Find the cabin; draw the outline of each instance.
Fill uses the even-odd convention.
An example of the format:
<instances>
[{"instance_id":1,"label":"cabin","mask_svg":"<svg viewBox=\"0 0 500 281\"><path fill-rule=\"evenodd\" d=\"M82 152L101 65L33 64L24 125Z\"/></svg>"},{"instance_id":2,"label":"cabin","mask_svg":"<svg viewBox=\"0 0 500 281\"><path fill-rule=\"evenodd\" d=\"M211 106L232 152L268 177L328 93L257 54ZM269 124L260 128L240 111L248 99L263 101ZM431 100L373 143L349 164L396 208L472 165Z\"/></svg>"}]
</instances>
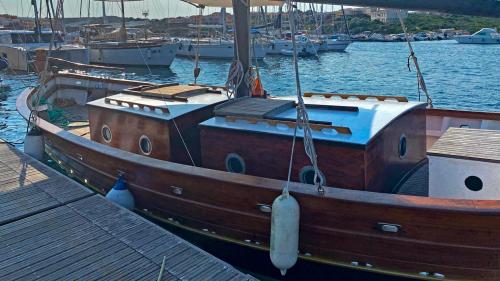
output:
<instances>
[{"instance_id":1,"label":"cabin","mask_svg":"<svg viewBox=\"0 0 500 281\"><path fill-rule=\"evenodd\" d=\"M312 95L306 95L305 100L321 173L320 177L323 184L334 187L381 192L393 192L408 173L426 158L426 132L425 103L392 100L335 98ZM203 167L271 178L286 180L294 132L296 124L296 103L294 98L266 99L242 98L224 103L215 107L214 117L200 123L201 160ZM304 151L302 139L303 131L299 128L297 132L297 140L292 170L292 181L313 184L314 171Z\"/></svg>"},{"instance_id":2,"label":"cabin","mask_svg":"<svg viewBox=\"0 0 500 281\"><path fill-rule=\"evenodd\" d=\"M227 100L227 96L217 89L207 87L172 84L156 86L142 86L126 89L117 94L92 101L87 104L89 112L90 134L91 140L117 148L138 154L145 155L157 159L192 165L193 161L197 166L201 163L200 154L200 139L197 125L213 116L214 105Z\"/></svg>"},{"instance_id":3,"label":"cabin","mask_svg":"<svg viewBox=\"0 0 500 281\"><path fill-rule=\"evenodd\" d=\"M90 137L94 141L124 150L162 160L219 170L277 179L286 180L296 120L296 102L295 97L262 99L258 98L242 98L229 100L221 91L202 86L170 84L157 86L144 85L123 90L119 93L87 103L89 111ZM305 100L317 155L322 184L335 187L380 192L394 192L411 171L426 160L426 131L425 104L406 100L364 99L360 96L338 99L306 94ZM292 172L292 181L313 184L314 170L304 150L302 129L298 128Z\"/></svg>"}]
</instances>

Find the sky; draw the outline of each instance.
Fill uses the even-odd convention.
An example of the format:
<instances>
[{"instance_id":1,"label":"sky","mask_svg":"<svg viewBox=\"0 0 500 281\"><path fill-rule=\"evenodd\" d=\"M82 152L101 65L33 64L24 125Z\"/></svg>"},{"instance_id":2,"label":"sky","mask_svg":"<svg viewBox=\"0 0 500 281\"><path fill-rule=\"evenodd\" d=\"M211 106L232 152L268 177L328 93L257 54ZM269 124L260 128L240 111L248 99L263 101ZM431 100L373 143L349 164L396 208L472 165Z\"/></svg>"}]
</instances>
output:
<instances>
[{"instance_id":1,"label":"sky","mask_svg":"<svg viewBox=\"0 0 500 281\"><path fill-rule=\"evenodd\" d=\"M179 0L144 0L140 1L132 1L125 4L125 13L126 17L131 17L142 18L142 11L149 11L149 18L161 18L193 15L198 13L196 8L186 3ZM7 14L25 17L33 17L34 13L31 4L31 0L0 0L0 14ZM80 3L83 2L82 9L82 16L86 17L89 10L89 0L64 0L65 17L80 17ZM97 17L102 16L102 4L100 1L90 0L90 15ZM119 2L106 2L106 14L120 16L120 6ZM220 11L220 8L205 8L204 14L209 14ZM308 9L308 4L299 4L299 8L302 10ZM325 7L325 11L332 11L332 6ZM45 0L37 0L37 4L43 1L45 8ZM278 8L269 8L268 11L273 11ZM58 0L52 0L55 6ZM300 5L303 5L302 9Z\"/></svg>"}]
</instances>

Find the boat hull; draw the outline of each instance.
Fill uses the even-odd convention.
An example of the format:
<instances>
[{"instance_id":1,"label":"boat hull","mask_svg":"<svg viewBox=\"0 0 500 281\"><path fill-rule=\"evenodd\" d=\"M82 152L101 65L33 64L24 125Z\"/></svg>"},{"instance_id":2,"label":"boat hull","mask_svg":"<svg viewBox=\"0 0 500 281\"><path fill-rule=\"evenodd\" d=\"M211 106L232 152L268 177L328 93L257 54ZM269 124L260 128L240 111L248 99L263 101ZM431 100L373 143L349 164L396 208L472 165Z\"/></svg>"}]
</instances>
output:
<instances>
[{"instance_id":1,"label":"boat hull","mask_svg":"<svg viewBox=\"0 0 500 281\"><path fill-rule=\"evenodd\" d=\"M436 199L432 198L349 190L326 187L324 194L319 194L313 186L293 182L289 188L301 207L300 254L297 270L301 270L301 264L311 264L318 267L335 267L369 273L428 280L429 276L421 276L420 272L444 274L447 279L466 280L495 280L500 274L498 258L500 241L500 201ZM201 237L205 241L215 240L232 249L242 248L261 252L259 258L270 268L269 262L264 259L269 251L270 215L265 205L270 205L281 192L283 181L188 166L150 158L100 144L68 132L39 118L36 123L43 130L48 154L72 176L105 194L115 182L119 173L124 173L127 184L136 199L137 209L152 218L157 218L174 227ZM25 118L29 117L29 99L34 92L25 92L18 99L18 109ZM399 225L400 232L386 232L379 228L380 224ZM332 275L320 275L316 280L332 280ZM68 85L75 85L74 81L68 81ZM95 79L95 83L101 85L100 80ZM65 92L59 92L59 97Z\"/></svg>"},{"instance_id":2,"label":"boat hull","mask_svg":"<svg viewBox=\"0 0 500 281\"><path fill-rule=\"evenodd\" d=\"M233 59L235 53L234 48L234 44L230 42L225 41L219 42L220 41L215 41L209 44L204 43L199 45L199 52L197 50L197 46L196 42L186 41L182 41L179 46L178 50L177 55L187 57L195 57L198 52L200 58L205 59ZM255 45L252 49L250 54L252 58L262 59L266 56L267 52L266 48L259 45Z\"/></svg>"},{"instance_id":3,"label":"boat hull","mask_svg":"<svg viewBox=\"0 0 500 281\"><path fill-rule=\"evenodd\" d=\"M341 41L325 40L325 41L320 42L318 51L322 52L331 51L342 52L346 50L346 48L352 43L349 41Z\"/></svg>"},{"instance_id":4,"label":"boat hull","mask_svg":"<svg viewBox=\"0 0 500 281\"><path fill-rule=\"evenodd\" d=\"M152 45L140 47L131 43L130 42L129 46L116 48L118 47L93 45L90 49L90 62L92 63L110 65L133 66L170 66L174 60L178 47L178 43L167 43L156 45Z\"/></svg>"},{"instance_id":5,"label":"boat hull","mask_svg":"<svg viewBox=\"0 0 500 281\"><path fill-rule=\"evenodd\" d=\"M456 41L461 44L500 44L500 37L494 38L485 38L469 36L460 36L455 38Z\"/></svg>"},{"instance_id":6,"label":"boat hull","mask_svg":"<svg viewBox=\"0 0 500 281\"><path fill-rule=\"evenodd\" d=\"M5 54L9 62L9 69L20 71L32 71L34 67L35 49L40 48L49 49L49 44L41 43L35 44L26 44L26 46L19 46L22 44L12 45L13 46L0 45L0 53ZM69 45L65 46L64 46L51 51L51 57L62 59L76 63L89 64L89 49L81 47Z\"/></svg>"}]
</instances>

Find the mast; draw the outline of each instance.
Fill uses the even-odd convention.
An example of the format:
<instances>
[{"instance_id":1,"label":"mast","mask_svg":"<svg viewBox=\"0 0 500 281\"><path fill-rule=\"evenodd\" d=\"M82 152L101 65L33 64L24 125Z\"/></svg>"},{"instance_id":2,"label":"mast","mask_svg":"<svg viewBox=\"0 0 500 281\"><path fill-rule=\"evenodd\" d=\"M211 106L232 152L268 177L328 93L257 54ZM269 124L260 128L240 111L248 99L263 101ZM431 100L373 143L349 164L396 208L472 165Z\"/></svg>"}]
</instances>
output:
<instances>
[{"instance_id":1,"label":"mast","mask_svg":"<svg viewBox=\"0 0 500 281\"><path fill-rule=\"evenodd\" d=\"M235 38L234 42L235 48L235 57L241 62L244 73L247 73L250 65L250 48L249 19L250 5L249 0L232 0L234 16L234 21ZM235 94L236 98L249 96L249 89L247 84L244 82L239 85L239 86Z\"/></svg>"},{"instance_id":2,"label":"mast","mask_svg":"<svg viewBox=\"0 0 500 281\"><path fill-rule=\"evenodd\" d=\"M32 0L31 2L34 8L35 22L35 35L36 35L39 42L41 42L41 29L39 17L36 0Z\"/></svg>"},{"instance_id":3,"label":"mast","mask_svg":"<svg viewBox=\"0 0 500 281\"><path fill-rule=\"evenodd\" d=\"M226 15L226 7L222 7L221 10L221 17L222 29L223 37L225 37L227 32L227 28Z\"/></svg>"},{"instance_id":4,"label":"mast","mask_svg":"<svg viewBox=\"0 0 500 281\"><path fill-rule=\"evenodd\" d=\"M103 24L107 24L106 12L105 1L101 1L102 5L102 22Z\"/></svg>"},{"instance_id":5,"label":"mast","mask_svg":"<svg viewBox=\"0 0 500 281\"><path fill-rule=\"evenodd\" d=\"M127 41L127 33L125 25L125 17L124 4L124 0L121 0L121 6L122 24L120 30L120 41L125 42Z\"/></svg>"}]
</instances>

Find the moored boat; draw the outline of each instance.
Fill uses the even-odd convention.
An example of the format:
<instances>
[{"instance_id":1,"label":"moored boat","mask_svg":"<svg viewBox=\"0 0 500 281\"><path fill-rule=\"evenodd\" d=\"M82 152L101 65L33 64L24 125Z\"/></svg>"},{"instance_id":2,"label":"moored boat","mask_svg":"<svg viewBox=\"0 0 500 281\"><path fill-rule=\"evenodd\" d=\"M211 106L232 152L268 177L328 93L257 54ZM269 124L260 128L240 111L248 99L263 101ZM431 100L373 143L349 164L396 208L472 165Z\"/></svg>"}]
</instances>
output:
<instances>
[{"instance_id":1,"label":"moored boat","mask_svg":"<svg viewBox=\"0 0 500 281\"><path fill-rule=\"evenodd\" d=\"M463 44L500 44L500 33L498 33L496 29L490 28L482 28L482 29L471 35L463 35L457 36L454 38L458 43Z\"/></svg>"},{"instance_id":2,"label":"moored boat","mask_svg":"<svg viewBox=\"0 0 500 281\"><path fill-rule=\"evenodd\" d=\"M185 39L179 39L177 55L194 58L197 54L201 59L233 59L235 55L234 43L233 40L213 39L207 38L209 39L203 39L198 42L197 40ZM264 59L267 53L267 46L263 43L258 41L251 44L251 57L255 59Z\"/></svg>"},{"instance_id":3,"label":"moored boat","mask_svg":"<svg viewBox=\"0 0 500 281\"><path fill-rule=\"evenodd\" d=\"M299 261L286 276L290 279L332 280L328 270L311 271L310 267L326 269L335 267L378 275L423 279L494 280L499 272L497 257L500 250L500 202L497 194L498 180L499 159L495 152L489 156L471 151L488 147L493 151L500 127L500 113L490 113L427 109L423 103L408 101L402 97L305 93L304 97L318 151L322 191L314 184L303 150L297 150L289 189L301 207ZM18 111L28 119L36 96L43 94L50 106L69 112L66 126L41 118L36 121L43 133L48 154L74 177L105 194L121 173L135 198L138 211L151 218L159 220L186 235L213 241L229 249L249 252L260 257L268 255L269 245L271 204L286 183L287 165L294 125L295 97L227 100L224 89L204 86L163 85L74 74L55 74L47 81L44 94L35 89L27 90L18 98ZM457 142L475 145L465 153ZM256 261L269 269L270 261L262 258ZM436 176L456 180L434 182ZM302 139L297 139L297 145L302 147Z\"/></svg>"},{"instance_id":4,"label":"moored boat","mask_svg":"<svg viewBox=\"0 0 500 281\"><path fill-rule=\"evenodd\" d=\"M125 42L93 42L89 44L90 51L90 62L93 63L110 65L131 66L170 66L172 63L178 50L179 44L159 41L158 42L150 41L129 41Z\"/></svg>"}]
</instances>

